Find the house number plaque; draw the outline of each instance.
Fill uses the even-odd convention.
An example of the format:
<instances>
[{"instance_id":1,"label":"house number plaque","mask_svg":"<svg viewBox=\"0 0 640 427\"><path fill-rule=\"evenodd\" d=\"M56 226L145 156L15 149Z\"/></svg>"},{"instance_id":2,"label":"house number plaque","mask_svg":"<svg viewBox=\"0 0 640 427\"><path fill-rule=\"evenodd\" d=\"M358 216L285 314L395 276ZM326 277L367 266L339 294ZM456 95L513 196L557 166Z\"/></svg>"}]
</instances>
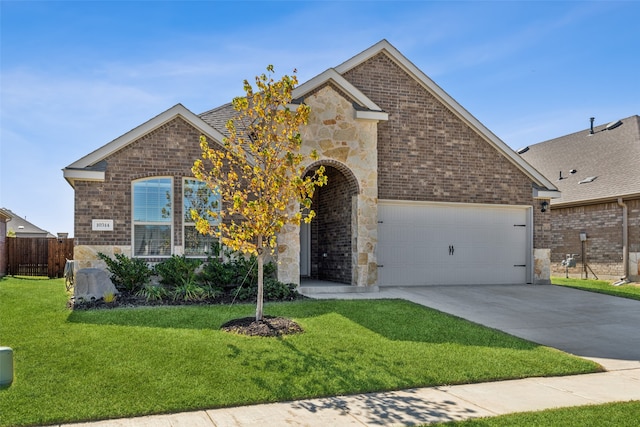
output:
<instances>
[{"instance_id":1,"label":"house number plaque","mask_svg":"<svg viewBox=\"0 0 640 427\"><path fill-rule=\"evenodd\" d=\"M111 219L93 219L92 222L92 231L113 231L113 220Z\"/></svg>"}]
</instances>

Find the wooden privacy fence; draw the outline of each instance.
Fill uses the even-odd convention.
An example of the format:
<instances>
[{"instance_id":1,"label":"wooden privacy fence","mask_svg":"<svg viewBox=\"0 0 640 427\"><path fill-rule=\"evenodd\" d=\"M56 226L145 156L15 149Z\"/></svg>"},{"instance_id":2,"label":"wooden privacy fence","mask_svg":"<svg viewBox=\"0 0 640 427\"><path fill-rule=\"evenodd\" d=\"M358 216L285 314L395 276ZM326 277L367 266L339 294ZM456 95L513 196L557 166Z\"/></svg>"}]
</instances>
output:
<instances>
[{"instance_id":1,"label":"wooden privacy fence","mask_svg":"<svg viewBox=\"0 0 640 427\"><path fill-rule=\"evenodd\" d=\"M73 259L74 239L42 238L26 238L6 237L7 271L7 275L34 276L46 276L50 278L60 278L64 277L64 268L67 259Z\"/></svg>"}]
</instances>

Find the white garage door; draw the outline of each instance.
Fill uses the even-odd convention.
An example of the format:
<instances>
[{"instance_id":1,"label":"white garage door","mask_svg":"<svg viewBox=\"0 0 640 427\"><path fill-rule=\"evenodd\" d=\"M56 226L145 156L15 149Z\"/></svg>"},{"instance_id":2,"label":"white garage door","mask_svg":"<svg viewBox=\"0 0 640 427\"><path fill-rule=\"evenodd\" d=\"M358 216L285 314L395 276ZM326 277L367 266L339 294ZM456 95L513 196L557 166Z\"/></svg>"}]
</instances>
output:
<instances>
[{"instance_id":1,"label":"white garage door","mask_svg":"<svg viewBox=\"0 0 640 427\"><path fill-rule=\"evenodd\" d=\"M493 284L523 284L531 281L531 211L529 207L522 207L462 204L381 202L378 208L378 282L380 286L389 285Z\"/></svg>"}]
</instances>

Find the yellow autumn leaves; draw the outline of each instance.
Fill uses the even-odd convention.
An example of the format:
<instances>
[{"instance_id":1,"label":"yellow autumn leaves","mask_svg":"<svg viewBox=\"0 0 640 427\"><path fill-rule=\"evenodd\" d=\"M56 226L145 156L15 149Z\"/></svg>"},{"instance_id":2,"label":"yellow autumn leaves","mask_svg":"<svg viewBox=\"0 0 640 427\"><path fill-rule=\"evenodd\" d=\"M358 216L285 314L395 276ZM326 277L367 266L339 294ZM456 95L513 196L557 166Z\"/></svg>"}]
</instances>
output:
<instances>
[{"instance_id":1,"label":"yellow autumn leaves","mask_svg":"<svg viewBox=\"0 0 640 427\"><path fill-rule=\"evenodd\" d=\"M293 76L286 75L276 81L270 76L274 71L271 65L267 67L268 73L255 77L256 91L246 79L243 84L246 96L235 98L232 104L238 115L226 124L228 135L223 141L223 145L214 144L210 145L204 136L200 137L201 158L195 161L192 169L195 177L205 182L212 191L220 195L222 203L220 212L191 212L199 232L216 235L225 246L251 254L257 254L259 247L268 246L272 248L276 246L277 233L287 224L299 224L303 217L301 209L309 212L304 218L307 223L316 215L310 207L315 188L326 184L327 180L322 166L306 173L306 157L300 153L302 142L300 127L307 123L311 108L303 104L292 107L292 92L298 82L294 72ZM215 219L215 225L204 219L206 214ZM308 159L315 160L319 157L314 151Z\"/></svg>"}]
</instances>

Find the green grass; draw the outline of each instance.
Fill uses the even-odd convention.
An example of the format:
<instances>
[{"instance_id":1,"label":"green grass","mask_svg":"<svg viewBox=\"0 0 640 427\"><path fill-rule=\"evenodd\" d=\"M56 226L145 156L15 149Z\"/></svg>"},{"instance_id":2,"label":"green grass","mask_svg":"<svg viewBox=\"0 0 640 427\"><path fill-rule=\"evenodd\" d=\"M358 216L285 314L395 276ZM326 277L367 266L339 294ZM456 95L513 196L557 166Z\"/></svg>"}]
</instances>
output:
<instances>
[{"instance_id":1,"label":"green grass","mask_svg":"<svg viewBox=\"0 0 640 427\"><path fill-rule=\"evenodd\" d=\"M636 427L640 418L640 401L607 404L556 409L534 412L520 413L494 417L474 419L460 422L450 422L437 425L444 426L469 427L511 427L552 426L575 427L593 426L604 427Z\"/></svg>"},{"instance_id":2,"label":"green grass","mask_svg":"<svg viewBox=\"0 0 640 427\"><path fill-rule=\"evenodd\" d=\"M597 280L587 279L589 280L556 277L552 277L551 280L554 285L564 286L594 292L633 299L640 300L640 286L629 284L617 286L613 286L610 281Z\"/></svg>"},{"instance_id":3,"label":"green grass","mask_svg":"<svg viewBox=\"0 0 640 427\"><path fill-rule=\"evenodd\" d=\"M307 301L265 305L265 314L294 318L304 329L305 333L281 338L264 338L240 336L219 331L219 327L228 320L253 315L254 305L167 307L81 311L68 311L63 280L33 280L6 278L0 281L0 344L14 349L15 379L13 385L0 391L0 426L38 425L182 411L324 396L447 384L467 383L533 376L563 375L597 371L599 367L591 362L404 301L397 300Z\"/></svg>"}]
</instances>

